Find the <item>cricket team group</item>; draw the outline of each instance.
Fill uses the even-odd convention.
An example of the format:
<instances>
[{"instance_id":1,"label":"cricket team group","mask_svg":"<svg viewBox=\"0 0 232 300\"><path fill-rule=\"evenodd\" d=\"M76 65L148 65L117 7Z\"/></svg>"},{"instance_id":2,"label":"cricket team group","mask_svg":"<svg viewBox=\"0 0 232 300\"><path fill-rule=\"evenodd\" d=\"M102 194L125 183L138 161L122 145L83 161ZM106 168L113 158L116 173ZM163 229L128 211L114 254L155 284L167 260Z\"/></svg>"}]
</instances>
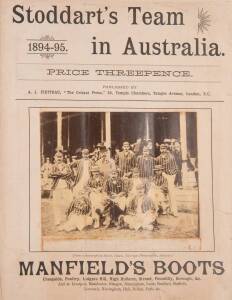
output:
<instances>
[{"instance_id":1,"label":"cricket team group","mask_svg":"<svg viewBox=\"0 0 232 300\"><path fill-rule=\"evenodd\" d=\"M155 156L148 144L142 145L134 144L124 141L121 150L116 151L114 158L110 158L110 152L103 144L99 144L91 154L87 148L81 149L81 156L78 160L75 155L68 162L62 151L56 151L53 164L48 157L41 168L41 180L42 192L50 189L49 196L52 206L53 223L57 231L63 231L68 232L78 230L102 229L111 228L137 230L156 230L158 226L157 218L161 215L178 216L176 201L173 193L175 186L182 186L181 171L182 163L180 145L177 141L171 146L167 143L159 144L159 153Z\"/></svg>"}]
</instances>

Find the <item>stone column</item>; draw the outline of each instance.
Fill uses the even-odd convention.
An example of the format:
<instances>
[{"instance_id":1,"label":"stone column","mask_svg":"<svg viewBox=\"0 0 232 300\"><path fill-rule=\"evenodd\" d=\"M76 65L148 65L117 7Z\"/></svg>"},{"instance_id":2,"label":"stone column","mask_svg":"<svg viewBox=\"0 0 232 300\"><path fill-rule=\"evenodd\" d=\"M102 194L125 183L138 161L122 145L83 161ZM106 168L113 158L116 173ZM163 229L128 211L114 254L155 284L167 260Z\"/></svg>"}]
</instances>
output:
<instances>
[{"instance_id":1,"label":"stone column","mask_svg":"<svg viewBox=\"0 0 232 300\"><path fill-rule=\"evenodd\" d=\"M186 112L180 112L180 139L181 143L182 159L183 160L182 167L182 177L183 187L191 187L194 185L195 181L194 176L194 172L188 172L187 167L187 151L188 153L187 144L187 127Z\"/></svg>"},{"instance_id":2,"label":"stone column","mask_svg":"<svg viewBox=\"0 0 232 300\"><path fill-rule=\"evenodd\" d=\"M62 139L62 112L57 112L57 150L63 150Z\"/></svg>"},{"instance_id":3,"label":"stone column","mask_svg":"<svg viewBox=\"0 0 232 300\"><path fill-rule=\"evenodd\" d=\"M146 140L150 139L150 135L149 120L149 114L147 113L145 113L145 136Z\"/></svg>"},{"instance_id":4,"label":"stone column","mask_svg":"<svg viewBox=\"0 0 232 300\"><path fill-rule=\"evenodd\" d=\"M41 133L40 137L41 137L40 143L41 141L41 165L43 165L44 161L45 163L44 148L44 129L42 123L40 126Z\"/></svg>"},{"instance_id":5,"label":"stone column","mask_svg":"<svg viewBox=\"0 0 232 300\"><path fill-rule=\"evenodd\" d=\"M70 145L70 116L68 112L67 117L67 148L69 151Z\"/></svg>"},{"instance_id":6,"label":"stone column","mask_svg":"<svg viewBox=\"0 0 232 300\"><path fill-rule=\"evenodd\" d=\"M180 138L182 154L182 158L185 162L187 158L187 129L186 116L186 112L180 112Z\"/></svg>"},{"instance_id":7,"label":"stone column","mask_svg":"<svg viewBox=\"0 0 232 300\"><path fill-rule=\"evenodd\" d=\"M105 113L101 113L101 141L102 143L105 139L104 133L105 131L105 119L104 121L105 117Z\"/></svg>"},{"instance_id":8,"label":"stone column","mask_svg":"<svg viewBox=\"0 0 232 300\"><path fill-rule=\"evenodd\" d=\"M109 112L105 112L105 143L107 148L111 147L111 113Z\"/></svg>"}]
</instances>

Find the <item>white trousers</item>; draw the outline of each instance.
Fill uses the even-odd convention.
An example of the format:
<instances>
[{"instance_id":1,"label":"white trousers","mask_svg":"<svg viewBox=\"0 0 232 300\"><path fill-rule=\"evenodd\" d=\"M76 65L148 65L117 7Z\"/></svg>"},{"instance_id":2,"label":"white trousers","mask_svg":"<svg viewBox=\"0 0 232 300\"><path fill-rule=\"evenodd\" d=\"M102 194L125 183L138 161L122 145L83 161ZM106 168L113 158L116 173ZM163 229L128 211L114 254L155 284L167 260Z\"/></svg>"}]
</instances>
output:
<instances>
[{"instance_id":1,"label":"white trousers","mask_svg":"<svg viewBox=\"0 0 232 300\"><path fill-rule=\"evenodd\" d=\"M168 186L169 196L170 206L171 214L173 214L175 216L179 215L178 214L176 201L174 193L173 194L175 187L174 183L175 177L175 175L169 175L165 173L163 174L165 178L166 178L168 182Z\"/></svg>"}]
</instances>

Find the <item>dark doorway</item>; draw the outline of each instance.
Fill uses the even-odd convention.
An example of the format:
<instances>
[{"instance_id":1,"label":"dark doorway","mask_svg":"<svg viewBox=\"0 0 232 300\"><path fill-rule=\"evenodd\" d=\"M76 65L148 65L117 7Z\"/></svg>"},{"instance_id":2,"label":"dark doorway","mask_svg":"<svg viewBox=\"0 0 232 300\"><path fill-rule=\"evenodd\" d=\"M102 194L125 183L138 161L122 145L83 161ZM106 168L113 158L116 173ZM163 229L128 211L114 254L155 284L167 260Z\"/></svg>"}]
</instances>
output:
<instances>
[{"instance_id":1,"label":"dark doorway","mask_svg":"<svg viewBox=\"0 0 232 300\"><path fill-rule=\"evenodd\" d=\"M179 117L179 113L174 112L170 113L162 113L130 112L120 113L111 113L111 122L112 144L114 146L122 146L123 141L127 140L128 142L132 143L136 142L137 138L148 139L148 138L155 142L161 143L166 138L173 138L178 139L180 138Z\"/></svg>"}]
</instances>

